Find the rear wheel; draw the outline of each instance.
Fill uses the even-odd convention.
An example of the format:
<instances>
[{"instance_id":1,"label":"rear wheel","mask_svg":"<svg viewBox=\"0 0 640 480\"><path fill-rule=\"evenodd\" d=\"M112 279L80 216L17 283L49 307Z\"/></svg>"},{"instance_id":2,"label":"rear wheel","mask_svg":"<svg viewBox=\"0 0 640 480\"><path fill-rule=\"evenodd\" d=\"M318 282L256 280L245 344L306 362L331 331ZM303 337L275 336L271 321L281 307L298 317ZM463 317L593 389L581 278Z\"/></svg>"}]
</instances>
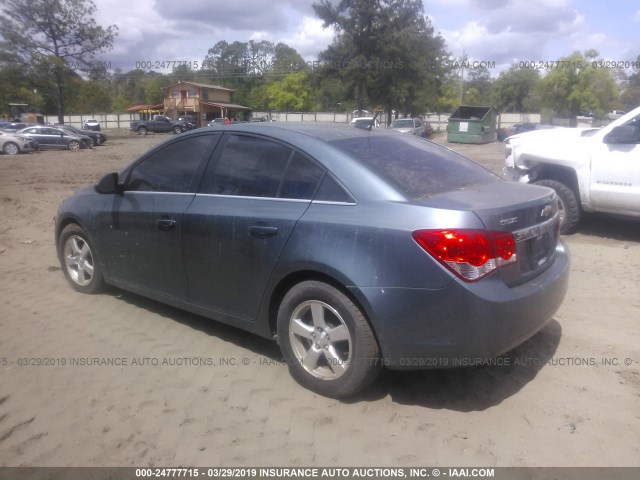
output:
<instances>
[{"instance_id":1,"label":"rear wheel","mask_svg":"<svg viewBox=\"0 0 640 480\"><path fill-rule=\"evenodd\" d=\"M95 145L101 145L103 142L102 137L99 135L98 135L95 140Z\"/></svg>"},{"instance_id":2,"label":"rear wheel","mask_svg":"<svg viewBox=\"0 0 640 480\"><path fill-rule=\"evenodd\" d=\"M379 374L382 364L380 350L370 326L362 313L347 296L335 288L325 283L316 281L306 281L294 286L283 298L278 314L278 338L284 358L294 379L303 386L322 395L335 398L349 397L367 387Z\"/></svg>"},{"instance_id":3,"label":"rear wheel","mask_svg":"<svg viewBox=\"0 0 640 480\"><path fill-rule=\"evenodd\" d=\"M15 155L19 153L19 148L15 143L9 142L4 145L3 150L5 154L10 155Z\"/></svg>"},{"instance_id":4,"label":"rear wheel","mask_svg":"<svg viewBox=\"0 0 640 480\"><path fill-rule=\"evenodd\" d=\"M91 294L96 293L102 290L104 286L104 281L101 269L97 261L95 252L87 235L81 227L75 224L70 224L64 228L58 240L58 254L60 263L65 276L73 288L79 292Z\"/></svg>"},{"instance_id":5,"label":"rear wheel","mask_svg":"<svg viewBox=\"0 0 640 480\"><path fill-rule=\"evenodd\" d=\"M551 188L555 191L559 199L560 231L561 234L571 234L576 232L581 216L581 211L578 199L574 191L566 185L560 182L553 180L542 180L534 182L535 184Z\"/></svg>"},{"instance_id":6,"label":"rear wheel","mask_svg":"<svg viewBox=\"0 0 640 480\"><path fill-rule=\"evenodd\" d=\"M138 134L141 135L146 135L148 131L146 127L139 127L138 130Z\"/></svg>"}]
</instances>

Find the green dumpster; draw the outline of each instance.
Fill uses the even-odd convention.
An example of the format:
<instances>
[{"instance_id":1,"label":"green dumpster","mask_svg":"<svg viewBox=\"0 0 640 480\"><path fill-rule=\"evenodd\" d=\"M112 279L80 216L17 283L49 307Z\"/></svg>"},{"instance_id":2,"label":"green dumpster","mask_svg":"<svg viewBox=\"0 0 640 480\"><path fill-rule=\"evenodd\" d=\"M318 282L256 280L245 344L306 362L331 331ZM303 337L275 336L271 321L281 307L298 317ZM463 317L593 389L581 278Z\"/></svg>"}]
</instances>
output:
<instances>
[{"instance_id":1,"label":"green dumpster","mask_svg":"<svg viewBox=\"0 0 640 480\"><path fill-rule=\"evenodd\" d=\"M461 105L452 113L449 119L447 129L447 141L455 143L467 143L480 144L492 142L496 140L496 127L498 112L494 107L480 106L467 106Z\"/></svg>"}]
</instances>

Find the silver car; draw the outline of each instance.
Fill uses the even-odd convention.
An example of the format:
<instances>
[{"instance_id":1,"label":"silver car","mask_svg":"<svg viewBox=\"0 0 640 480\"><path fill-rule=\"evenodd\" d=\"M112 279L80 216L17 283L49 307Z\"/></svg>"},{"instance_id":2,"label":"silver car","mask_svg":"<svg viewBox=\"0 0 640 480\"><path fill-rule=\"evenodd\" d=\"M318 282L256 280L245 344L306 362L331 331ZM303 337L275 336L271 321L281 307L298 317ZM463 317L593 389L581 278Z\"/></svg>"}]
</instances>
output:
<instances>
[{"instance_id":1,"label":"silver car","mask_svg":"<svg viewBox=\"0 0 640 480\"><path fill-rule=\"evenodd\" d=\"M29 152L37 150L37 142L26 136L21 135L0 130L0 150L6 154L11 155L16 155L14 154Z\"/></svg>"}]
</instances>

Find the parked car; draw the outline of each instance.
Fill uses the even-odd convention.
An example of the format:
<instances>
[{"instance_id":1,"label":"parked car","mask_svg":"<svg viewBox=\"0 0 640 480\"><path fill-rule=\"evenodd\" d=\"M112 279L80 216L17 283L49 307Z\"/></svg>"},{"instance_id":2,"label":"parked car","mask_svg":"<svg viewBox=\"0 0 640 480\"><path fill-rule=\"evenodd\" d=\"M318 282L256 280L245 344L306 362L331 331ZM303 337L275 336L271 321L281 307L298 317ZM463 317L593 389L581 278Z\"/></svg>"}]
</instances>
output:
<instances>
[{"instance_id":1,"label":"parked car","mask_svg":"<svg viewBox=\"0 0 640 480\"><path fill-rule=\"evenodd\" d=\"M14 154L29 152L37 150L38 145L34 140L28 137L0 130L0 150L6 154L11 155L16 155Z\"/></svg>"},{"instance_id":2,"label":"parked car","mask_svg":"<svg viewBox=\"0 0 640 480\"><path fill-rule=\"evenodd\" d=\"M56 127L66 131L72 134L88 136L87 137L91 138L92 146L100 145L104 144L107 140L107 135L100 131L86 130L82 130L72 126L68 125L57 125Z\"/></svg>"},{"instance_id":3,"label":"parked car","mask_svg":"<svg viewBox=\"0 0 640 480\"><path fill-rule=\"evenodd\" d=\"M61 128L49 126L38 126L36 127L29 127L18 131L19 135L30 138L38 143L38 148L63 148L71 150L77 150L83 148L91 148L92 140L88 136L69 133Z\"/></svg>"},{"instance_id":4,"label":"parked car","mask_svg":"<svg viewBox=\"0 0 640 480\"><path fill-rule=\"evenodd\" d=\"M569 256L557 233L557 199L552 189L509 182L464 157L434 143L385 129L368 131L343 125L304 122L283 127L250 123L201 129L174 137L150 150L119 173L106 174L95 186L84 188L62 203L56 215L55 234L59 262L71 286L79 292L96 293L107 283L276 340L293 377L302 385L325 396L338 397L353 395L373 381L383 365L395 369L467 366L508 351L538 332L553 316L563 300L568 284Z\"/></svg>"},{"instance_id":5,"label":"parked car","mask_svg":"<svg viewBox=\"0 0 640 480\"><path fill-rule=\"evenodd\" d=\"M509 127L504 127L496 129L497 141L503 142L507 138L511 136L530 131L539 130L549 129L555 127L553 125L545 124L539 124L526 122L524 123L518 123L514 124Z\"/></svg>"},{"instance_id":6,"label":"parked car","mask_svg":"<svg viewBox=\"0 0 640 480\"><path fill-rule=\"evenodd\" d=\"M216 118L212 120L206 125L210 127L218 125L226 125L227 118Z\"/></svg>"},{"instance_id":7,"label":"parked car","mask_svg":"<svg viewBox=\"0 0 640 480\"><path fill-rule=\"evenodd\" d=\"M97 131L101 131L101 127L100 122L95 119L89 119L85 121L83 125L83 129L88 130Z\"/></svg>"},{"instance_id":8,"label":"parked car","mask_svg":"<svg viewBox=\"0 0 640 480\"><path fill-rule=\"evenodd\" d=\"M602 129L584 128L562 128L524 133L506 138L505 176L519 182L534 183L552 188L557 192L560 202L561 232L567 234L575 232L579 225L583 212L600 212L640 218L640 106Z\"/></svg>"},{"instance_id":9,"label":"parked car","mask_svg":"<svg viewBox=\"0 0 640 480\"><path fill-rule=\"evenodd\" d=\"M433 134L433 127L427 122L425 122L418 118L406 118L402 119L397 119L391 122L388 128L394 130L404 133L409 133L420 137L427 138Z\"/></svg>"},{"instance_id":10,"label":"parked car","mask_svg":"<svg viewBox=\"0 0 640 480\"><path fill-rule=\"evenodd\" d=\"M350 124L355 127L360 128L368 129L369 127L374 128L380 128L380 123L377 117L374 122L374 117L359 117L351 120Z\"/></svg>"},{"instance_id":11,"label":"parked car","mask_svg":"<svg viewBox=\"0 0 640 480\"><path fill-rule=\"evenodd\" d=\"M2 127L3 129L4 130L12 132L16 132L25 128L34 126L36 127L41 126L40 124L31 122L10 122L10 123Z\"/></svg>"},{"instance_id":12,"label":"parked car","mask_svg":"<svg viewBox=\"0 0 640 480\"><path fill-rule=\"evenodd\" d=\"M180 117L179 116L178 121L183 122L187 130L192 130L198 128L196 123L196 119L194 116L190 115L185 115L187 116Z\"/></svg>"}]
</instances>

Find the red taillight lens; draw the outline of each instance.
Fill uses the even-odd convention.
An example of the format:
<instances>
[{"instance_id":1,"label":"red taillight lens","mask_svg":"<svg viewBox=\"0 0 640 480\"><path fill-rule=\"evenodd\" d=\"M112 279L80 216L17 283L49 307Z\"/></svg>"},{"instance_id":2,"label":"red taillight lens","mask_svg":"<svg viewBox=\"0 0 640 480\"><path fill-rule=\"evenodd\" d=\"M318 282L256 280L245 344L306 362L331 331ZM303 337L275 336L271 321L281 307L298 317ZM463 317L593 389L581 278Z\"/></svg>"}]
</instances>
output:
<instances>
[{"instance_id":1,"label":"red taillight lens","mask_svg":"<svg viewBox=\"0 0 640 480\"><path fill-rule=\"evenodd\" d=\"M508 232L498 232L482 230L452 229L450 230L420 230L413 232L413 238L429 253L463 279L470 281L477 280L487 275L500 266L516 261L516 250L515 241L512 234Z\"/></svg>"}]
</instances>

